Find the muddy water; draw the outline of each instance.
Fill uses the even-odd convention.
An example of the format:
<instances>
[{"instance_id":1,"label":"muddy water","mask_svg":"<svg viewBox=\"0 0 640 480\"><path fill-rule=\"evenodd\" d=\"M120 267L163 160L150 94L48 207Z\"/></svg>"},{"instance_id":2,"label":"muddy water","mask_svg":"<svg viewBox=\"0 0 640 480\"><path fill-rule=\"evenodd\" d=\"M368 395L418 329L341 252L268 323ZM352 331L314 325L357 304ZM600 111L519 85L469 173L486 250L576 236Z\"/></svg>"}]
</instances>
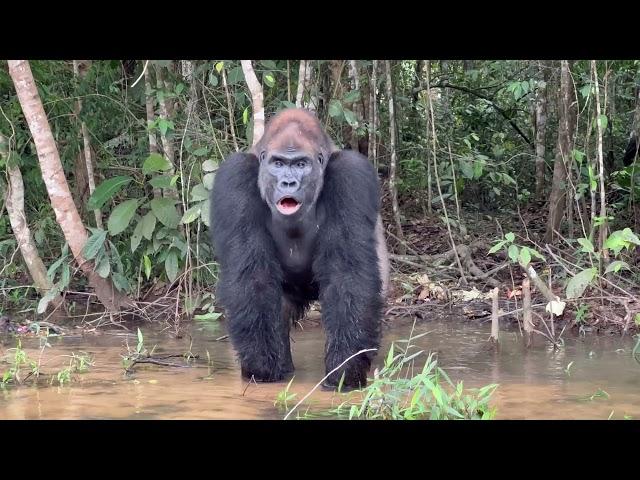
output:
<instances>
[{"instance_id":1,"label":"muddy water","mask_svg":"<svg viewBox=\"0 0 640 480\"><path fill-rule=\"evenodd\" d=\"M122 356L129 346L135 349L135 336L126 337L111 335L50 338L51 348L44 349L41 371L54 373L67 364L72 353L89 352L95 364L85 373L74 375L73 383L61 387L48 385L15 387L0 390L0 419L278 419L284 416L274 405L274 399L287 383L250 385L241 379L231 346L228 342L214 340L226 333L221 325L214 333L195 324L190 333L192 338L171 339L167 334L144 329L146 346L156 345L155 353L183 353L189 350L201 357L192 368L173 368L150 365L139 365L132 376L123 375ZM488 348L489 325L425 322L416 326L414 333L430 332L414 342L427 351L437 352L440 366L445 369L453 381L463 380L466 387L477 387L490 383L500 384L492 402L497 408L497 419L599 419L632 417L640 419L640 367L631 357L634 340L615 337L567 337L564 348L554 351L541 340L528 352L523 348L521 337L516 333L501 333L501 349L497 352ZM293 333L293 352L297 372L291 388L301 399L322 377L324 335L320 327L308 326ZM386 352L391 341L408 338L413 324L406 322L385 331L382 352ZM317 390L309 399L315 405L329 405L340 402L337 395ZM23 346L30 356L38 359L38 339L24 339ZM0 347L0 355L6 357L8 349L15 346L14 340L4 340ZM207 365L207 350L213 366ZM0 362L0 373L8 368ZM609 395L594 395L603 390Z\"/></svg>"}]
</instances>

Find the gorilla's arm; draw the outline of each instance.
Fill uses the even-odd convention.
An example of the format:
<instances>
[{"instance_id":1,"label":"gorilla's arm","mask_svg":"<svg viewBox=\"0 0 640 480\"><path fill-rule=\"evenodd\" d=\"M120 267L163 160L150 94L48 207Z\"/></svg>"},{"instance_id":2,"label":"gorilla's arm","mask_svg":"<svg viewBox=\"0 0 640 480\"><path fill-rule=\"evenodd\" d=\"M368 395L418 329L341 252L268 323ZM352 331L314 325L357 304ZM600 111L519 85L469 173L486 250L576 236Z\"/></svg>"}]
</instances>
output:
<instances>
[{"instance_id":1,"label":"gorilla's arm","mask_svg":"<svg viewBox=\"0 0 640 480\"><path fill-rule=\"evenodd\" d=\"M317 204L325 216L320 229L317 247L317 254L313 266L320 290L323 322L327 331L326 368L327 373L336 367L351 355L362 349L379 347L379 320L382 307L381 282L375 243L375 229L379 208L379 186L375 170L367 158L356 152L345 150L332 155L326 168L324 188ZM344 386L357 388L366 386L366 377L373 354L360 354L327 380L326 386L336 386L345 371Z\"/></svg>"},{"instance_id":2,"label":"gorilla's arm","mask_svg":"<svg viewBox=\"0 0 640 480\"><path fill-rule=\"evenodd\" d=\"M230 336L239 355L243 375L249 378L253 375L257 381L279 381L293 369L290 353L288 328L283 323L281 315L282 287L282 273L272 238L267 231L265 221L271 216L267 205L262 201L257 184L259 163L253 154L236 153L223 162L217 173L212 195L211 212L211 229L215 253L220 262L221 274L217 289L218 299L225 308Z\"/></svg>"}]
</instances>

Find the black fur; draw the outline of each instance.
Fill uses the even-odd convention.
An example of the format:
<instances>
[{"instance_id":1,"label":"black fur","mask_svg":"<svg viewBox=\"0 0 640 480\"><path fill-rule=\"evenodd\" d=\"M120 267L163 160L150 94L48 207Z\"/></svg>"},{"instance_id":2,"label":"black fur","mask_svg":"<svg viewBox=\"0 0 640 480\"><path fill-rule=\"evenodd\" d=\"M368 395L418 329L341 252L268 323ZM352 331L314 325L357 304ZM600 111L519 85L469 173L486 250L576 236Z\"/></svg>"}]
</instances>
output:
<instances>
[{"instance_id":1,"label":"black fur","mask_svg":"<svg viewBox=\"0 0 640 480\"><path fill-rule=\"evenodd\" d=\"M379 186L375 170L369 161L359 153L345 150L331 155L327 162L323 188L317 201L318 232L312 253L311 278L291 277L278 261L276 245L267 225L272 213L260 195L258 185L259 162L254 154L234 154L224 161L218 171L211 199L211 230L215 254L222 270L217 290L218 299L225 309L231 340L239 356L243 376L262 381L280 381L293 371L289 339L289 328L304 312L311 301L319 299L322 307L322 316L327 335L325 364L327 373L361 349L378 347L382 300L380 295L381 279L375 247L374 231L379 208ZM325 385L335 387L345 373L344 387L351 388L364 386L373 355L360 354L327 379Z\"/></svg>"}]
</instances>

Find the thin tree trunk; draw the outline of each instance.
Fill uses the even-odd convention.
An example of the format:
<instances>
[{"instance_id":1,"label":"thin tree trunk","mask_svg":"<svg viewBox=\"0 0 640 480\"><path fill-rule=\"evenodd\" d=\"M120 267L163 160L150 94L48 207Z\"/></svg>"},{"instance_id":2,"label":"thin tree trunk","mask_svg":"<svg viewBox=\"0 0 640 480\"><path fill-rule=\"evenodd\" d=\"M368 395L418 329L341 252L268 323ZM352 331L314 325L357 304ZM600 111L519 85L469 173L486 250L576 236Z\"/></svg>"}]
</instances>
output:
<instances>
[{"instance_id":1,"label":"thin tree trunk","mask_svg":"<svg viewBox=\"0 0 640 480\"><path fill-rule=\"evenodd\" d=\"M311 66L309 60L300 60L298 79L297 89L296 94L296 107L303 108L304 104L303 102L305 90L308 88L308 83L311 72Z\"/></svg>"},{"instance_id":2,"label":"thin tree trunk","mask_svg":"<svg viewBox=\"0 0 640 480\"><path fill-rule=\"evenodd\" d=\"M378 107L377 84L377 79L378 61L373 59L372 72L373 103L373 109L372 140L372 160L377 172L378 166L378 137L377 133L379 130L379 116Z\"/></svg>"},{"instance_id":3,"label":"thin tree trunk","mask_svg":"<svg viewBox=\"0 0 640 480\"><path fill-rule=\"evenodd\" d=\"M158 154L159 152L157 141L156 134L152 127L155 121L154 101L152 94L152 84L150 68L146 67L144 71L145 97L145 102L147 122L147 129L149 145L149 154ZM154 198L161 198L162 193L160 188L153 188L153 192Z\"/></svg>"},{"instance_id":4,"label":"thin tree trunk","mask_svg":"<svg viewBox=\"0 0 640 480\"><path fill-rule=\"evenodd\" d=\"M172 176L175 172L175 154L172 139L167 135L162 133L162 131L160 132L164 155L171 165L171 169L169 172ZM159 102L160 119L167 121L170 119L169 106L165 96L161 94ZM165 90L164 77L161 68L163 67L156 67L156 83L158 92Z\"/></svg>"},{"instance_id":5,"label":"thin tree trunk","mask_svg":"<svg viewBox=\"0 0 640 480\"><path fill-rule=\"evenodd\" d=\"M599 244L601 252L607 257L607 253L604 245L607 235L606 204L604 180L605 174L603 156L603 133L601 121L601 111L599 89L600 91L596 61L591 60L591 67L594 79L595 88L596 112L597 142L597 156L599 171L600 197L600 217L602 222L599 228Z\"/></svg>"},{"instance_id":6,"label":"thin tree trunk","mask_svg":"<svg viewBox=\"0 0 640 480\"><path fill-rule=\"evenodd\" d=\"M375 141L374 137L375 113L375 103L377 102L376 87L373 81L373 76L372 73L369 77L369 103L367 111L368 117L367 121L368 125L368 148L367 155L370 160L375 164L373 157L373 145Z\"/></svg>"},{"instance_id":7,"label":"thin tree trunk","mask_svg":"<svg viewBox=\"0 0 640 480\"><path fill-rule=\"evenodd\" d=\"M248 87L252 98L253 120L253 125L252 146L255 146L262 136L264 132L265 125L264 98L263 89L254 71L251 60L241 60L241 63L245 78Z\"/></svg>"},{"instance_id":8,"label":"thin tree trunk","mask_svg":"<svg viewBox=\"0 0 640 480\"><path fill-rule=\"evenodd\" d=\"M33 77L28 61L23 60L8 61L10 75L14 83L17 95L35 144L44 180L57 221L79 266L88 278L89 284L93 287L98 298L108 311L114 312L131 302L129 298L116 290L110 281L97 275L93 269L93 263L85 260L82 254L82 250L87 240L87 233L72 198L52 133L40 98Z\"/></svg>"},{"instance_id":9,"label":"thin tree trunk","mask_svg":"<svg viewBox=\"0 0 640 480\"><path fill-rule=\"evenodd\" d=\"M549 66L546 61L539 64L540 76L542 80L539 85L536 93L535 110L535 147L536 157L535 161L536 171L536 187L535 194L537 199L541 200L544 194L545 164L545 149L546 133L547 111L547 84L549 77Z\"/></svg>"},{"instance_id":10,"label":"thin tree trunk","mask_svg":"<svg viewBox=\"0 0 640 480\"><path fill-rule=\"evenodd\" d=\"M391 196L393 213L397 231L397 236L402 241L399 249L400 255L404 254L405 247L398 203L396 181L397 151L396 128L396 121L394 105L394 98L391 67L391 62L385 59L386 75L386 80L387 94L389 105L390 143L391 155L389 173L389 185Z\"/></svg>"},{"instance_id":11,"label":"thin tree trunk","mask_svg":"<svg viewBox=\"0 0 640 480\"><path fill-rule=\"evenodd\" d=\"M359 144L358 140L357 127L360 123L362 118L362 114L359 107L358 102L353 103L353 111L359 124L351 127L351 141L353 150L359 150ZM359 74L356 60L349 60L349 75L351 79L351 84L352 90L360 91Z\"/></svg>"},{"instance_id":12,"label":"thin tree trunk","mask_svg":"<svg viewBox=\"0 0 640 480\"><path fill-rule=\"evenodd\" d=\"M523 300L523 324L525 335L525 342L527 347L531 346L533 336L534 326L532 319L531 301L531 297L530 282L529 278L525 278L522 282Z\"/></svg>"},{"instance_id":13,"label":"thin tree trunk","mask_svg":"<svg viewBox=\"0 0 640 480\"><path fill-rule=\"evenodd\" d=\"M430 216L433 212L432 205L432 186L431 165L430 156L432 152L430 147L431 127L431 117L429 113L431 109L431 93L430 89L426 91L426 114L426 141L427 147L425 153L426 158L427 178L427 211ZM427 78L431 78L431 60L426 60L425 62Z\"/></svg>"},{"instance_id":14,"label":"thin tree trunk","mask_svg":"<svg viewBox=\"0 0 640 480\"><path fill-rule=\"evenodd\" d=\"M233 144L236 151L240 151L238 144L235 129L235 123L233 109L230 92L228 86L226 72L226 68L224 65L221 70L223 85L225 92L227 104L227 108Z\"/></svg>"},{"instance_id":15,"label":"thin tree trunk","mask_svg":"<svg viewBox=\"0 0 640 480\"><path fill-rule=\"evenodd\" d=\"M4 160L7 165L8 186L5 204L12 229L22 256L38 293L42 296L46 295L54 286L47 276L47 270L37 250L26 217L24 206L24 183L19 167L8 163L8 153L6 140L0 133L0 159ZM61 295L56 295L51 302L56 308L63 304Z\"/></svg>"},{"instance_id":16,"label":"thin tree trunk","mask_svg":"<svg viewBox=\"0 0 640 480\"><path fill-rule=\"evenodd\" d=\"M83 141L83 150L87 174L87 178L90 195L95 191L95 181L89 133L85 122L81 120L81 130ZM74 75L79 79L84 77L91 64L91 61L83 61L73 60L73 65ZM94 215L96 223L96 227L102 229L102 218L100 209L94 209ZM76 105L76 115L79 116L82 110L82 101L78 98Z\"/></svg>"},{"instance_id":17,"label":"thin tree trunk","mask_svg":"<svg viewBox=\"0 0 640 480\"><path fill-rule=\"evenodd\" d=\"M555 237L555 232L559 229L561 220L565 212L565 200L567 188L565 184L567 179L567 166L570 162L575 128L577 110L575 102L575 97L571 78L569 61L561 60L560 91L558 110L558 150L554 164L553 179L549 205L549 214L545 238L545 243L552 243Z\"/></svg>"},{"instance_id":18,"label":"thin tree trunk","mask_svg":"<svg viewBox=\"0 0 640 480\"><path fill-rule=\"evenodd\" d=\"M287 61L287 99L291 104L291 82L290 62L288 59Z\"/></svg>"},{"instance_id":19,"label":"thin tree trunk","mask_svg":"<svg viewBox=\"0 0 640 480\"><path fill-rule=\"evenodd\" d=\"M492 301L491 327L490 338L492 342L497 343L499 342L499 288L495 287L490 294Z\"/></svg>"}]
</instances>

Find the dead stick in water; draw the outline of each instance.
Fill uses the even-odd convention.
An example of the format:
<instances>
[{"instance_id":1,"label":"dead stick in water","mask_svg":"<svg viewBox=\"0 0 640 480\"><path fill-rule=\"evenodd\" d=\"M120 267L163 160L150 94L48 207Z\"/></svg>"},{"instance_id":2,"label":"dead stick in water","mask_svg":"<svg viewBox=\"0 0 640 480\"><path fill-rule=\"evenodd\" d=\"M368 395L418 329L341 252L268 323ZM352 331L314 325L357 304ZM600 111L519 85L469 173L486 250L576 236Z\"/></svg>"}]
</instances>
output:
<instances>
[{"instance_id":1,"label":"dead stick in water","mask_svg":"<svg viewBox=\"0 0 640 480\"><path fill-rule=\"evenodd\" d=\"M492 313L491 334L490 338L494 343L498 343L499 329L499 318L498 314L499 306L499 288L495 287L491 292L492 304Z\"/></svg>"},{"instance_id":2,"label":"dead stick in water","mask_svg":"<svg viewBox=\"0 0 640 480\"><path fill-rule=\"evenodd\" d=\"M531 303L531 299L530 282L529 278L525 278L522 283L523 299L523 320L525 335L525 339L527 348L531 346L532 339L532 335L534 328L532 318Z\"/></svg>"}]
</instances>

